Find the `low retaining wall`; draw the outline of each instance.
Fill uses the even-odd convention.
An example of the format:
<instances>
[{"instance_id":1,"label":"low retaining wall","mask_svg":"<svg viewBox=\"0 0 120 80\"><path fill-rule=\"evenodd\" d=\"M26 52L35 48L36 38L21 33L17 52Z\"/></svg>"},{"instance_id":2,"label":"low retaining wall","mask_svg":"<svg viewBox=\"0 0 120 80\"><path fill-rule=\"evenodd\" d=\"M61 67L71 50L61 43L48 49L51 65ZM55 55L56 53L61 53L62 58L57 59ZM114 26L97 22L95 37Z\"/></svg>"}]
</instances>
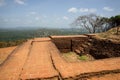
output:
<instances>
[{"instance_id":1,"label":"low retaining wall","mask_svg":"<svg viewBox=\"0 0 120 80\"><path fill-rule=\"evenodd\" d=\"M73 51L77 53L78 53L78 55L90 54L91 55L96 59L101 59L115 57L120 57L120 43L117 43L109 40L101 39L95 37L91 35L81 35L77 36L50 36L50 37L53 41L57 47L60 51L60 52L64 52L62 53L67 52Z\"/></svg>"},{"instance_id":2,"label":"low retaining wall","mask_svg":"<svg viewBox=\"0 0 120 80\"><path fill-rule=\"evenodd\" d=\"M83 42L89 39L87 38L89 37L82 35L79 35L75 36L50 36L50 37L53 41L57 47L60 51L61 52L66 52L73 51L74 47L75 41L78 40L81 42Z\"/></svg>"}]
</instances>

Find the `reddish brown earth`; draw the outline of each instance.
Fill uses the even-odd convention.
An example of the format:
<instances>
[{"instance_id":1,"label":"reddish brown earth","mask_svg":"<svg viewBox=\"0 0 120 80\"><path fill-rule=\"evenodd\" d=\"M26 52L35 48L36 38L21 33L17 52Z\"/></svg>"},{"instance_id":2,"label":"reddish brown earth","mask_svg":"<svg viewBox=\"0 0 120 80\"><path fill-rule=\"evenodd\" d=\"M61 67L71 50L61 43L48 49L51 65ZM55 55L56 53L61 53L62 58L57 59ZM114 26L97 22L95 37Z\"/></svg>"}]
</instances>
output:
<instances>
[{"instance_id":1,"label":"reddish brown earth","mask_svg":"<svg viewBox=\"0 0 120 80\"><path fill-rule=\"evenodd\" d=\"M66 80L64 79L73 80L111 80L120 80L120 68L119 64L120 62L120 58L112 58L99 60L83 62L68 62L63 59L60 54L60 52L50 38L37 38L35 39L27 42L21 46L16 49L9 57L5 62L5 63L0 66L0 80L38 80L38 79L43 80ZM78 36L77 36L75 37L80 37ZM71 37L72 39L72 36Z\"/></svg>"},{"instance_id":2,"label":"reddish brown earth","mask_svg":"<svg viewBox=\"0 0 120 80\"><path fill-rule=\"evenodd\" d=\"M61 58L60 54L57 54L60 52L56 49L54 48L56 48L54 44L49 45L52 46L51 49L52 51L51 52L54 63L57 69L61 74L62 78L67 79L71 78L74 79L78 79L79 77L83 78L81 77L89 77L91 75L95 75L99 74L98 72L100 72L100 74L101 74L105 72L106 71L107 73L111 73L109 72L113 70L118 71L116 70L120 69L120 66L118 65L120 61L120 58L115 58L100 60L98 60L90 62L81 62L73 63L69 63L65 61ZM87 73L89 74L86 74Z\"/></svg>"},{"instance_id":3,"label":"reddish brown earth","mask_svg":"<svg viewBox=\"0 0 120 80\"><path fill-rule=\"evenodd\" d=\"M25 64L23 68L23 70L21 74L21 79L37 79L42 78L42 79L46 78L50 78L59 77L59 75L55 69L54 68L52 63L51 58L50 52L48 47L50 42L51 41L47 41L43 42L34 42L32 46L31 51L29 55L28 59Z\"/></svg>"},{"instance_id":4,"label":"reddish brown earth","mask_svg":"<svg viewBox=\"0 0 120 80\"><path fill-rule=\"evenodd\" d=\"M16 47L16 46L12 47L2 48L0 48L0 64L1 64L6 60L4 59L8 59L7 58L10 54Z\"/></svg>"},{"instance_id":5,"label":"reddish brown earth","mask_svg":"<svg viewBox=\"0 0 120 80\"><path fill-rule=\"evenodd\" d=\"M18 48L18 49L14 51L4 63L4 65L3 63L0 67L0 80L18 80L19 78L19 76L22 70L23 64L24 66L25 61L27 58L27 56L29 52L30 44L32 42L29 41L27 42L23 45Z\"/></svg>"}]
</instances>

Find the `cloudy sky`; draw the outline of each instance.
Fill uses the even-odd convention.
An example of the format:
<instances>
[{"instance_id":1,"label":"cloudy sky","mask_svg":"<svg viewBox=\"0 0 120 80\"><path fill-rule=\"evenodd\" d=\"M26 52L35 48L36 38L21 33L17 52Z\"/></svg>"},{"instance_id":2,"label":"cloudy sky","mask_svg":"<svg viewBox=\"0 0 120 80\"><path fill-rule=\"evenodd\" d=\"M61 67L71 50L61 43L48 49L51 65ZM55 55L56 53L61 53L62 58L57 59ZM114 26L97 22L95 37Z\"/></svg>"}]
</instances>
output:
<instances>
[{"instance_id":1,"label":"cloudy sky","mask_svg":"<svg viewBox=\"0 0 120 80\"><path fill-rule=\"evenodd\" d=\"M120 0L0 0L0 27L21 27L19 26L26 27L31 26L35 27L37 26L59 28L68 28L70 23L76 18L81 15L93 13L103 16L109 17L112 16L119 14L120 14Z\"/></svg>"}]
</instances>

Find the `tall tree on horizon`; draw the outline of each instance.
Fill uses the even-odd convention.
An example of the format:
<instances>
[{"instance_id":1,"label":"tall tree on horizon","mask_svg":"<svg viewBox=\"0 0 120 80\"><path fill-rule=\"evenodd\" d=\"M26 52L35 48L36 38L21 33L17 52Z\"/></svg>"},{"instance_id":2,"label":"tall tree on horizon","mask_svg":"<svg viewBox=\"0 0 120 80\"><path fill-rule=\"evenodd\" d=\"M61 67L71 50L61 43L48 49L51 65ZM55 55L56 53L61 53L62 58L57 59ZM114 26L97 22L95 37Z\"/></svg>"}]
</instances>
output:
<instances>
[{"instance_id":1,"label":"tall tree on horizon","mask_svg":"<svg viewBox=\"0 0 120 80\"><path fill-rule=\"evenodd\" d=\"M89 33L103 32L104 29L102 28L106 28L104 27L109 26L107 23L107 18L99 16L95 14L91 14L87 15L80 16L70 25L74 26L77 26L85 28Z\"/></svg>"}]
</instances>

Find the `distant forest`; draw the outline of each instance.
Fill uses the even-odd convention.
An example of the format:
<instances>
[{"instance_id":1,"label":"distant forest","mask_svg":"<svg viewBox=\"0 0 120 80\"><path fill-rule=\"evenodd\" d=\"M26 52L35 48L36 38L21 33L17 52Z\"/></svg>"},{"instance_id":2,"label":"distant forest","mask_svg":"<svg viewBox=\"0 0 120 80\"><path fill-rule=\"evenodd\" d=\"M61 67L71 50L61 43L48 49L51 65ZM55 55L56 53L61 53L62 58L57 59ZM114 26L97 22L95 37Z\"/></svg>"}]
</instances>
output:
<instances>
[{"instance_id":1,"label":"distant forest","mask_svg":"<svg viewBox=\"0 0 120 80\"><path fill-rule=\"evenodd\" d=\"M28 40L26 39L31 39L37 37L47 37L51 35L74 35L87 33L86 30L77 28L71 29L73 28L67 29L54 29L40 28L36 28L30 29L32 28L28 29L29 28L25 29L27 28L23 29L25 28L19 29L21 28L13 29L2 29L1 27L0 32L0 48L6 47L19 45L25 42L26 41Z\"/></svg>"},{"instance_id":2,"label":"distant forest","mask_svg":"<svg viewBox=\"0 0 120 80\"><path fill-rule=\"evenodd\" d=\"M16 29L9 29L1 28L0 31L0 47L4 47L15 46L20 44L26 41L28 40L26 39L31 39L37 37L47 37L51 35L75 35L79 34L92 33L104 32L112 28L117 27L116 33L118 36L119 31L120 21L120 15L113 16L109 18L105 17L102 17L95 14L91 14L87 15L79 16L76 20L71 23L72 28L66 29L54 29L50 28L52 29L42 28L32 28L28 27L24 28L20 27ZM81 28L78 28L79 27Z\"/></svg>"}]
</instances>

